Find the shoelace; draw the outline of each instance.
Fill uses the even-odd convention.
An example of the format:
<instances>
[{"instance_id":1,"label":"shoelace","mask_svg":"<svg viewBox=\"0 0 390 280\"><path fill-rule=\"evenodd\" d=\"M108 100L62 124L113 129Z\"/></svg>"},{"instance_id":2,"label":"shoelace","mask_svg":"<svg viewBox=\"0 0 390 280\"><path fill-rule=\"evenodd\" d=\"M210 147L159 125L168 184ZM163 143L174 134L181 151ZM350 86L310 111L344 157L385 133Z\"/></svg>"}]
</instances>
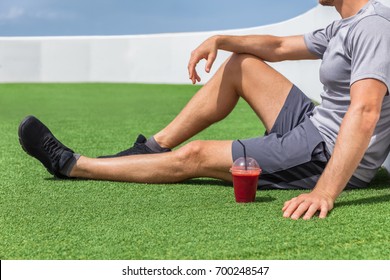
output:
<instances>
[{"instance_id":1,"label":"shoelace","mask_svg":"<svg viewBox=\"0 0 390 280\"><path fill-rule=\"evenodd\" d=\"M57 162L62 153L59 151L63 150L63 147L52 137L48 136L44 141L43 146L44 150L49 154L50 158L50 159L52 163Z\"/></svg>"}]
</instances>

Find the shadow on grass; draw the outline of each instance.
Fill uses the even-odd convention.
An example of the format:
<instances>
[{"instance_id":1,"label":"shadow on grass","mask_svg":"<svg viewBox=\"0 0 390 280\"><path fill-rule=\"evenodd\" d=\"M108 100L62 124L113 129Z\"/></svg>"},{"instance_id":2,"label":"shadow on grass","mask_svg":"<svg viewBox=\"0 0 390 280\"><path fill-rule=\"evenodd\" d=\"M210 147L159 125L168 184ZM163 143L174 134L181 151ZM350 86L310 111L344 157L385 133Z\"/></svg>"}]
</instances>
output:
<instances>
[{"instance_id":1,"label":"shadow on grass","mask_svg":"<svg viewBox=\"0 0 390 280\"><path fill-rule=\"evenodd\" d=\"M256 203L268 203L272 202L276 200L276 198L268 196L260 196L258 194L255 200Z\"/></svg>"},{"instance_id":2,"label":"shadow on grass","mask_svg":"<svg viewBox=\"0 0 390 280\"><path fill-rule=\"evenodd\" d=\"M193 179L182 182L185 184L199 186L211 186L209 185L215 186L228 187L233 189L233 186L231 182L228 182L215 179L205 179L201 178L203 179ZM264 194L260 192L260 195L259 192L256 196L255 203L268 203L272 202L276 200L277 199L268 195L264 197Z\"/></svg>"},{"instance_id":3,"label":"shadow on grass","mask_svg":"<svg viewBox=\"0 0 390 280\"><path fill-rule=\"evenodd\" d=\"M202 179L193 179L187 180L181 183L177 183L180 184L197 185L201 186L206 185L211 186L209 185L218 186L229 187L233 187L232 183L220 180L214 179L207 179L200 178Z\"/></svg>"},{"instance_id":4,"label":"shadow on grass","mask_svg":"<svg viewBox=\"0 0 390 280\"><path fill-rule=\"evenodd\" d=\"M390 187L390 179L389 175L385 169L381 168L377 173L374 178L370 184L369 188L372 189L385 189Z\"/></svg>"},{"instance_id":5,"label":"shadow on grass","mask_svg":"<svg viewBox=\"0 0 390 280\"><path fill-rule=\"evenodd\" d=\"M54 177L48 177L44 178L45 181L62 182L70 182L87 181L95 181L93 180L80 178L60 178L56 177L52 176ZM99 180L94 180L96 181L98 181Z\"/></svg>"},{"instance_id":6,"label":"shadow on grass","mask_svg":"<svg viewBox=\"0 0 390 280\"><path fill-rule=\"evenodd\" d=\"M390 194L383 194L385 195L381 195L363 198L358 199L349 201L340 202L338 203L336 202L335 206L339 207L348 206L367 205L371 204L386 203L390 202ZM366 189L381 190L390 189L390 180L389 175L385 169L381 168L376 175L370 184L368 188L363 188ZM350 191L359 191L359 189L350 189L352 190L347 190Z\"/></svg>"},{"instance_id":7,"label":"shadow on grass","mask_svg":"<svg viewBox=\"0 0 390 280\"><path fill-rule=\"evenodd\" d=\"M363 205L372 204L385 203L390 202L390 194L386 194L388 195L375 196L373 197L363 198L355 200L342 202L336 203L336 205L334 205L338 207L349 206Z\"/></svg>"},{"instance_id":8,"label":"shadow on grass","mask_svg":"<svg viewBox=\"0 0 390 280\"><path fill-rule=\"evenodd\" d=\"M233 187L232 183L231 183L216 179L200 178L198 179L194 179L186 180L182 182L174 183L162 183L158 184L158 183L154 184L146 183L132 183L130 184L149 185L182 185L205 186L210 186ZM129 182L114 181L96 180L92 179L76 178L65 178L51 177L47 177L43 179L47 181L60 182L83 182L87 181L96 182L105 182L123 184L129 184Z\"/></svg>"}]
</instances>

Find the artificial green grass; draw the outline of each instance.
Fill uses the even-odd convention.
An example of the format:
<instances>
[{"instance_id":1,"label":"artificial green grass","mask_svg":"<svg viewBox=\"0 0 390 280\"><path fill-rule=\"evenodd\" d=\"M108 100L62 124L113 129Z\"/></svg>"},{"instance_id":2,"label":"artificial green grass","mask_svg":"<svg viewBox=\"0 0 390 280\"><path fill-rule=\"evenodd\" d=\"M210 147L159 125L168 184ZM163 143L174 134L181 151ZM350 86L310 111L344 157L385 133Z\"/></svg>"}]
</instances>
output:
<instances>
[{"instance_id":1,"label":"artificial green grass","mask_svg":"<svg viewBox=\"0 0 390 280\"><path fill-rule=\"evenodd\" d=\"M390 259L390 193L388 176L382 170L369 189L344 192L336 202L335 208L325 220L314 218L309 221L283 219L281 209L285 201L303 192L301 191L258 191L256 204L238 204L234 202L233 189L229 184L209 179L198 179L176 184L155 185L79 180L54 180L36 160L26 155L19 146L17 132L18 123L28 114L35 115L48 125L58 138L80 153L92 156L116 152L131 145L139 132L150 136L163 127L177 114L199 87L193 86L118 84L1 84L0 89L0 171L0 259L274 259L278 260L301 259ZM248 106L241 101L230 117L200 134L196 139L233 139L251 137L263 133L264 129Z\"/></svg>"}]
</instances>

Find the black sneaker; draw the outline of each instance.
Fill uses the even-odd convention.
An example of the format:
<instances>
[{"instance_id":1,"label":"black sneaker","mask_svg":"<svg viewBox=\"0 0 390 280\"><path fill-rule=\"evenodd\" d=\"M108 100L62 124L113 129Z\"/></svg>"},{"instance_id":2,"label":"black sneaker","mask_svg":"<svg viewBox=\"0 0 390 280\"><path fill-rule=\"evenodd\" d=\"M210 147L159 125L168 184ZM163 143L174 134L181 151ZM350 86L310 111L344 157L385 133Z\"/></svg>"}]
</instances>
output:
<instances>
[{"instance_id":1,"label":"black sneaker","mask_svg":"<svg viewBox=\"0 0 390 280\"><path fill-rule=\"evenodd\" d=\"M125 150L113 155L101 156L97 158L110 158L126 156L132 155L145 154L151 154L169 152L172 150L168 148L164 148L161 152L156 152L147 147L145 144L147 140L141 133L137 138L136 141L133 146L128 149Z\"/></svg>"},{"instance_id":2,"label":"black sneaker","mask_svg":"<svg viewBox=\"0 0 390 280\"><path fill-rule=\"evenodd\" d=\"M68 162L73 156L74 152L57 140L47 127L34 116L28 116L23 120L19 126L18 135L19 133L19 141L24 151L41 162L46 168L48 172L59 178L70 178L60 173L60 170L65 167Z\"/></svg>"}]
</instances>

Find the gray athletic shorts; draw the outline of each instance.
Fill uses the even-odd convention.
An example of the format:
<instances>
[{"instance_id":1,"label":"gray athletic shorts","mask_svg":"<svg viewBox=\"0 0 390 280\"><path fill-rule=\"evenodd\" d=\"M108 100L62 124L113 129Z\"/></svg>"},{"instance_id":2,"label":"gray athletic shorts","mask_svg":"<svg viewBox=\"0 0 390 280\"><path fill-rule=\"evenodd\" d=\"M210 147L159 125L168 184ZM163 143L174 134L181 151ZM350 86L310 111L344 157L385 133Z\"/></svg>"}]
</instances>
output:
<instances>
[{"instance_id":1,"label":"gray athletic shorts","mask_svg":"<svg viewBox=\"0 0 390 280\"><path fill-rule=\"evenodd\" d=\"M311 100L298 88L294 84L271 130L265 136L250 139L242 140L246 148L247 156L251 157L257 160L262 170L258 185L262 189L313 189L315 186L327 163L330 158L330 154L327 150L324 140L317 129L309 119L315 106ZM232 145L232 150L233 160L243 156L243 147L235 140ZM349 188L365 187L368 184L354 177L353 176L348 185Z\"/></svg>"}]
</instances>

